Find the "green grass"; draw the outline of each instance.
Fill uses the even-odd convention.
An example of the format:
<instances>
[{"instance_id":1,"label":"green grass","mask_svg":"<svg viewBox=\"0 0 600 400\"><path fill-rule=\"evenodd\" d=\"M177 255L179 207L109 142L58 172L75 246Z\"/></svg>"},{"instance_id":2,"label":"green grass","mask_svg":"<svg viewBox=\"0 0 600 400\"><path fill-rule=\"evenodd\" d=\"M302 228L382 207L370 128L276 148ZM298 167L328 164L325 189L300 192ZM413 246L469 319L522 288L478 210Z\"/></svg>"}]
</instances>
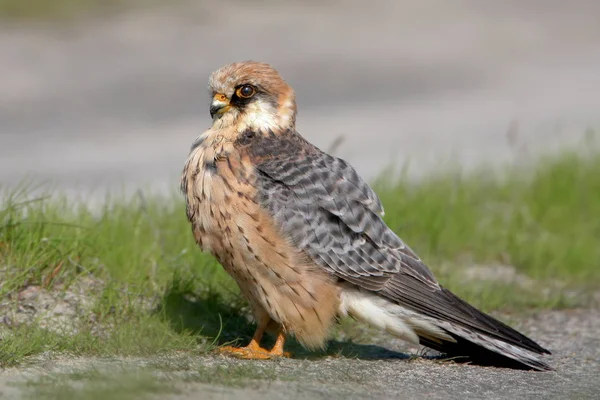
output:
<instances>
[{"instance_id":1,"label":"green grass","mask_svg":"<svg viewBox=\"0 0 600 400\"><path fill-rule=\"evenodd\" d=\"M234 283L212 257L200 252L194 243L181 197L136 196L129 199L109 198L104 209L91 210L84 205L53 197L28 200L28 190L17 190L0 202L0 302L15 308L20 304L17 294L25 288L43 286L45 291L61 296L89 279L97 284L83 289L90 306L80 310L71 327L77 330L76 335L17 324L0 330L0 365L13 365L45 351L89 355L142 355L183 351L201 354L211 350L214 345L238 339L247 340L254 330L247 320L248 310ZM600 178L600 154L582 156L567 151L560 156L542 159L530 170L510 169L464 174L454 171L441 173L419 181L379 179L375 186L385 206L387 222L429 265L443 284L478 307L487 311L579 305L586 297L572 297L573 290L584 294L598 289L600 281L600 245ZM499 263L513 266L517 272L536 283L530 287L498 282L465 282L461 271L468 265L493 265ZM341 338L352 338L353 324L342 324Z\"/></svg>"},{"instance_id":2,"label":"green grass","mask_svg":"<svg viewBox=\"0 0 600 400\"><path fill-rule=\"evenodd\" d=\"M600 248L597 244L600 237L600 220L595 217L600 211L600 154L583 155L575 152L565 152L559 156L540 159L532 171L515 168L502 171L482 171L467 175L453 172L431 177L416 185L379 183L379 194L386 208L386 221L431 267L441 280L451 283L452 289L467 298L471 292L457 282L452 282L453 268L440 270L436 267L450 261L451 267L474 263L486 265L503 264L515 267L517 272L539 281L552 281L555 285L596 286L600 283ZM498 295L509 304L520 300L513 298L520 293L504 294L486 290L489 295ZM494 307L500 306L501 302L495 301Z\"/></svg>"}]
</instances>

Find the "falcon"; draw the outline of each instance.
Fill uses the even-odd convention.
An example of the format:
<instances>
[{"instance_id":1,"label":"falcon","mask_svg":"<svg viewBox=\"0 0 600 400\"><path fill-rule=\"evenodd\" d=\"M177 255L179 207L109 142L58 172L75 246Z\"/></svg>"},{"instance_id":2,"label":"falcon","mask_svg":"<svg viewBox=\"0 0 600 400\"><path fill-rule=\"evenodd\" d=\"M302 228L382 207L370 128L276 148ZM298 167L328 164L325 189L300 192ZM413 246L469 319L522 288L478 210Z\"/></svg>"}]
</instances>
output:
<instances>
[{"instance_id":1,"label":"falcon","mask_svg":"<svg viewBox=\"0 0 600 400\"><path fill-rule=\"evenodd\" d=\"M257 324L252 340L246 347L221 347L222 352L246 359L266 359L288 355L284 350L286 335L294 335L305 348L314 349L323 348L330 329L338 317L349 315L411 343L428 347L453 357L465 357L473 363L537 370L552 369L539 355L550 352L522 334L470 305L439 284L427 265L384 223L382 205L377 195L347 162L324 152L303 138L295 129L297 111L294 92L273 67L264 63L248 61L228 64L213 72L209 78L211 126L194 141L181 178L181 188L186 200L186 211L197 244L205 251L211 253L238 284L242 294L248 301ZM260 344L265 331L277 337L272 349L263 349Z\"/></svg>"}]
</instances>

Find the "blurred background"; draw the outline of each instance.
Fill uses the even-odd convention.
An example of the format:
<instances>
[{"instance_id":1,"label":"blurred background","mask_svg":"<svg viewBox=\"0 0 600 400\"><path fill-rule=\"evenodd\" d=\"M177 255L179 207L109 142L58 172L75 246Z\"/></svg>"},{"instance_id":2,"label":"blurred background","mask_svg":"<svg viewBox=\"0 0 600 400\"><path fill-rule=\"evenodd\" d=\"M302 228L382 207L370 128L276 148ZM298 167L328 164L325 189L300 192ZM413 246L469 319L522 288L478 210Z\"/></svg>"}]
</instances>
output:
<instances>
[{"instance_id":1,"label":"blurred background","mask_svg":"<svg viewBox=\"0 0 600 400\"><path fill-rule=\"evenodd\" d=\"M454 1L438 0L305 1L243 0L198 1L74 0L0 0L0 184L5 187L17 184L25 178L54 184L70 194L102 193L107 189L149 188L173 192L193 139L210 125L206 84L209 73L223 64L248 58L273 64L298 93L298 132L325 150L343 136L335 154L350 161L366 178L373 178L387 166L410 164L409 174L417 176L436 167L441 160L455 160L467 168L484 163L504 163L580 141L587 130L596 130L600 123L600 2L592 0L559 1L555 0Z\"/></svg>"}]
</instances>

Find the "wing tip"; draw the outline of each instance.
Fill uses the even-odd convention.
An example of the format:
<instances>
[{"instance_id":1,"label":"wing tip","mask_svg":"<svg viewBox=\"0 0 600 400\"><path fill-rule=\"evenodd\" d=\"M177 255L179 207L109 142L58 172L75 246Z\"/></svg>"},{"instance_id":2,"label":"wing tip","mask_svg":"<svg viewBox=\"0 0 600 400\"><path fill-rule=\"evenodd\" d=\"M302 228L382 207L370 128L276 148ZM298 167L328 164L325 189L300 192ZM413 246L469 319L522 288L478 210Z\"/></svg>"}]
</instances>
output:
<instances>
[{"instance_id":1,"label":"wing tip","mask_svg":"<svg viewBox=\"0 0 600 400\"><path fill-rule=\"evenodd\" d=\"M441 343L431 342L425 338L420 337L420 341L421 345L426 346L445 354L454 362L463 363L468 363L480 366L539 371L554 371L555 369L543 360L528 352L511 345L506 346L506 343L499 342L500 346L495 346L490 343L487 346L482 343L478 343L458 335L452 332L445 331L457 341L455 342L442 341Z\"/></svg>"},{"instance_id":2,"label":"wing tip","mask_svg":"<svg viewBox=\"0 0 600 400\"><path fill-rule=\"evenodd\" d=\"M520 332L495 318L490 315L483 312L474 307L444 287L441 287L443 293L452 301L459 304L463 310L463 312L467 312L473 318L483 323L496 332L498 336L494 338L499 340L536 354L552 354L549 350L543 347L533 340ZM483 332L480 333L489 335L491 332Z\"/></svg>"}]
</instances>

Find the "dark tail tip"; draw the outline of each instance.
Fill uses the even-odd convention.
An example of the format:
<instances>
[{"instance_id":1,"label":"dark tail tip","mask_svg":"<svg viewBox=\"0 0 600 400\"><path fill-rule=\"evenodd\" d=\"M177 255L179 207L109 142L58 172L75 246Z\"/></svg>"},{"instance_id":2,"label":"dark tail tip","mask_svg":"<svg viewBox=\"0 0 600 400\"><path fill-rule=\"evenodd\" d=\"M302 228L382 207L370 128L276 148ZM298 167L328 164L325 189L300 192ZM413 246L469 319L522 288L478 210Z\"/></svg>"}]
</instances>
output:
<instances>
[{"instance_id":1,"label":"dark tail tip","mask_svg":"<svg viewBox=\"0 0 600 400\"><path fill-rule=\"evenodd\" d=\"M456 340L456 343L448 342L439 343L433 342L424 338L420 338L421 344L445 354L447 358L458 363L468 363L483 366L505 368L521 370L548 371L554 370L551 366L533 356L529 357L511 357L485 348L477 344L449 332L446 332ZM544 353L551 354L548 350L544 349Z\"/></svg>"}]
</instances>

